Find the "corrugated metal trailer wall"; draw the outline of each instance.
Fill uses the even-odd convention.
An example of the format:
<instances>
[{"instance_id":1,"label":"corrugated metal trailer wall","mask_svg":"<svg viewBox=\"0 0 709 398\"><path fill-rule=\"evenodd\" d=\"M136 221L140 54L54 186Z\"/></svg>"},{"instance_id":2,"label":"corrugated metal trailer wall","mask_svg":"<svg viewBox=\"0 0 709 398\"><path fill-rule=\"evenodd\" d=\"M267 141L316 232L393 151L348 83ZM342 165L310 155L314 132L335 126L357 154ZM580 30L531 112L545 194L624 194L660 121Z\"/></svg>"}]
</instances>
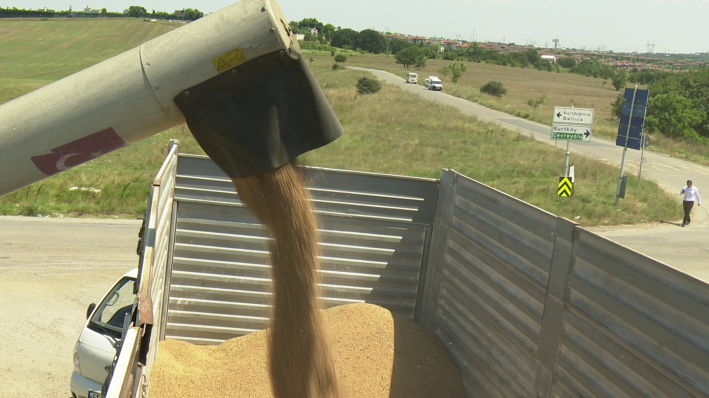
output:
<instances>
[{"instance_id":1,"label":"corrugated metal trailer wall","mask_svg":"<svg viewBox=\"0 0 709 398\"><path fill-rule=\"evenodd\" d=\"M461 371L469 397L709 397L709 285L657 261L584 230L568 220L557 217L452 171L443 170L425 286L421 323L444 341Z\"/></svg>"},{"instance_id":2,"label":"corrugated metal trailer wall","mask_svg":"<svg viewBox=\"0 0 709 398\"><path fill-rule=\"evenodd\" d=\"M270 270L266 230L241 203L229 178L207 157L180 155L177 167L175 198L177 209L170 277L169 302L164 336L202 344L213 344L266 327L270 309ZM433 180L314 168L306 168L308 186L320 222L322 277L325 306L330 306L358 302L374 303L410 318L415 318L421 272L425 269L439 181Z\"/></svg>"},{"instance_id":3,"label":"corrugated metal trailer wall","mask_svg":"<svg viewBox=\"0 0 709 398\"><path fill-rule=\"evenodd\" d=\"M329 306L363 301L381 305L421 323L444 341L461 372L469 397L709 397L709 285L665 265L593 234L568 221L449 170L443 170L440 181L308 167L309 187L321 223L324 303ZM231 182L207 157L180 155L177 166L174 219L165 285L169 295L162 336L210 345L268 326L270 287L266 231L240 203Z\"/></svg>"}]
</instances>

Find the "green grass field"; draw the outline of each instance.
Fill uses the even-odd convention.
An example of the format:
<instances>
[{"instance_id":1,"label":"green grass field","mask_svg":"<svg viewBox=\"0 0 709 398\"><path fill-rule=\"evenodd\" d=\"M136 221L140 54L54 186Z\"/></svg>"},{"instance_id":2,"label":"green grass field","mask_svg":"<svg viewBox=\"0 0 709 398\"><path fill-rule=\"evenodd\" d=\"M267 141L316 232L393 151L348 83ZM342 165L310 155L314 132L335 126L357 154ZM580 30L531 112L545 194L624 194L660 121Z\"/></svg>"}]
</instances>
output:
<instances>
[{"instance_id":1,"label":"green grass field","mask_svg":"<svg viewBox=\"0 0 709 398\"><path fill-rule=\"evenodd\" d=\"M301 161L310 165L437 178L442 168L451 168L538 206L586 225L612 225L669 219L680 212L678 203L652 183L644 183L640 189L630 179L626 198L618 208L612 206L617 178L616 168L588 159L576 159L577 173L576 196L562 204L555 192L559 171L563 166L564 153L517 134L464 115L455 109L430 102L392 86L385 86L379 94L361 96L356 94L354 86L357 79L367 73L349 70L331 71L332 57L318 53L311 67L344 127L345 135L330 145L307 154ZM187 129L180 127L160 134L0 198L0 214L138 217L142 215L151 180L162 162L170 138L179 138L182 152L202 153ZM2 67L13 76L11 80L25 83L18 95L103 60L80 44L93 36L105 38L108 57L161 33L160 26L136 20L124 20L122 25L113 25L114 21L92 21L52 22L27 22L27 30L21 35L28 48L33 38L48 36L41 24L52 29L63 26L76 28L64 31L64 38L42 49L43 58L35 55L33 67L24 72L22 58L5 57ZM30 49L0 41L0 54L6 46L24 54L36 54ZM43 62L53 66L56 59L62 59L62 73L44 71ZM135 41L128 45L109 45L110 37ZM116 27L132 34L111 36ZM75 189L71 187L98 188L101 192ZM0 21L0 32L11 31ZM140 38L133 34L147 25ZM12 34L25 26L18 22Z\"/></svg>"},{"instance_id":2,"label":"green grass field","mask_svg":"<svg viewBox=\"0 0 709 398\"><path fill-rule=\"evenodd\" d=\"M552 124L553 106L571 106L595 109L594 135L614 141L617 134L618 122L611 114L611 103L614 102L619 92L612 86L612 82L597 78L586 77L566 72L556 73L527 68L518 68L479 63L466 62L467 70L458 83L451 83L450 76L444 82L444 91L450 94L477 102L484 106L548 125ZM698 163L709 165L709 146L671 139L659 134L650 134L652 141L652 150ZM348 58L347 65L374 68L388 71L404 78L409 71L397 64L394 56L381 56L364 57L356 56ZM428 60L426 68L419 71L413 70L419 74L419 84L422 85L426 76L433 75L445 78L438 70L452 62L443 60ZM507 94L500 99L480 92L480 87L491 80L501 81L508 90ZM534 109L527 104L528 99L538 99L543 95L547 95L545 103Z\"/></svg>"},{"instance_id":3,"label":"green grass field","mask_svg":"<svg viewBox=\"0 0 709 398\"><path fill-rule=\"evenodd\" d=\"M46 21L32 20L0 20L0 104L18 96L86 68L113 56L135 47L152 38L176 28L182 25L164 22L147 23L137 19L120 18L110 19L50 19Z\"/></svg>"}]
</instances>

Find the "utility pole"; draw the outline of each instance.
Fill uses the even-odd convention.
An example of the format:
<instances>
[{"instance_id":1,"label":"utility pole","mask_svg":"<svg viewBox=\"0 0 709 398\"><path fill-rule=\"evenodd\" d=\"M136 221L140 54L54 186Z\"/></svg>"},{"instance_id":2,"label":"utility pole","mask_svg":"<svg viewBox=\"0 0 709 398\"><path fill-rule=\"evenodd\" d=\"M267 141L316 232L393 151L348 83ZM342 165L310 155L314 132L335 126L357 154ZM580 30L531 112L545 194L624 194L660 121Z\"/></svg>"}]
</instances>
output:
<instances>
[{"instance_id":1,"label":"utility pole","mask_svg":"<svg viewBox=\"0 0 709 398\"><path fill-rule=\"evenodd\" d=\"M558 36L557 34L557 38L553 39L554 45L554 55L556 55L557 48L559 41Z\"/></svg>"}]
</instances>

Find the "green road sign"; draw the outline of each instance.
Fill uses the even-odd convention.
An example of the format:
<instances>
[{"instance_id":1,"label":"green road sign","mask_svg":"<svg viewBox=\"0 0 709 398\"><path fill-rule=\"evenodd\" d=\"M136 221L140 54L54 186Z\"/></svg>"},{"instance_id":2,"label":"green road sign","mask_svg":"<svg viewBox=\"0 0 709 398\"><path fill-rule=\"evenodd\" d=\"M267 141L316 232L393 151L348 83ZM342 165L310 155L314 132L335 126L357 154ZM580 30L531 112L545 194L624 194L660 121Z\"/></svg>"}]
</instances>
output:
<instances>
[{"instance_id":1,"label":"green road sign","mask_svg":"<svg viewBox=\"0 0 709 398\"><path fill-rule=\"evenodd\" d=\"M583 126L559 124L552 124L551 139L555 140L582 141L588 142L591 138L592 134L592 126Z\"/></svg>"}]
</instances>

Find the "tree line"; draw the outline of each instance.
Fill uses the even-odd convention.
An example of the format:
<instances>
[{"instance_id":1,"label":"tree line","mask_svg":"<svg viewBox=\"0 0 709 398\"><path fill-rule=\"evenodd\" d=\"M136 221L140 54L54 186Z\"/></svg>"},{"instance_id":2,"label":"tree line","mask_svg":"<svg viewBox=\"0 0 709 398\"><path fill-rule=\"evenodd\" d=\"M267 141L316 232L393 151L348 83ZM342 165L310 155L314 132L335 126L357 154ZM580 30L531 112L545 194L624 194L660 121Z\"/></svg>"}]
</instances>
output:
<instances>
[{"instance_id":1,"label":"tree line","mask_svg":"<svg viewBox=\"0 0 709 398\"><path fill-rule=\"evenodd\" d=\"M97 14L86 14L89 15L98 15L108 17L130 17L147 18L174 19L195 20L205 15L197 9L188 8L184 10L185 14L184 17L178 16L174 13L153 10L149 13L143 6L129 6L127 15L121 12L108 12L105 7ZM11 18L51 18L57 15L74 15L78 13L70 6L69 10L53 11L18 9L17 7L7 8L0 8L0 17Z\"/></svg>"}]
</instances>

